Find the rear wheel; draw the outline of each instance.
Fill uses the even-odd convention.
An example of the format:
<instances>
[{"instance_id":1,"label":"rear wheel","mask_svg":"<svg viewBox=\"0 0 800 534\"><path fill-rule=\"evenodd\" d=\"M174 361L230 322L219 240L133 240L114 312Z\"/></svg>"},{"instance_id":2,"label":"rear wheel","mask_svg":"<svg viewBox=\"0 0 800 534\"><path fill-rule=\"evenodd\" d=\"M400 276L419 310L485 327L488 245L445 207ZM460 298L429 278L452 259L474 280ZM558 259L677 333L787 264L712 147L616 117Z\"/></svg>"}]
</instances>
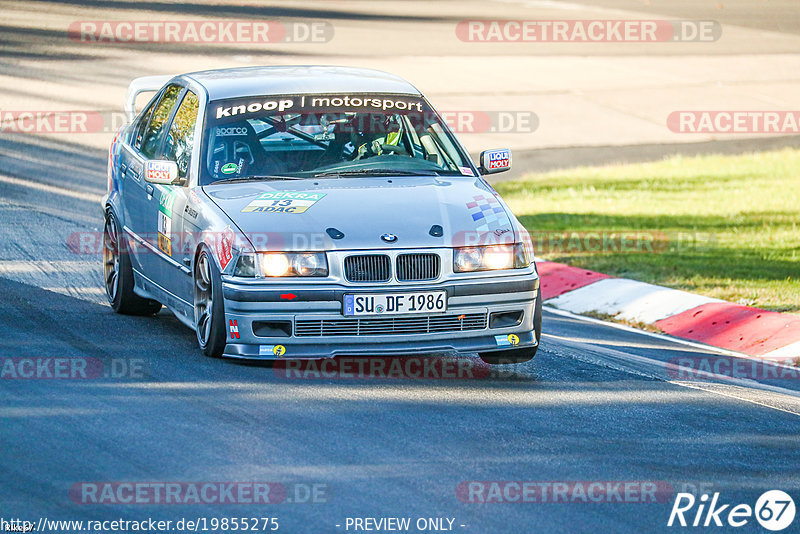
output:
<instances>
[{"instance_id":1,"label":"rear wheel","mask_svg":"<svg viewBox=\"0 0 800 534\"><path fill-rule=\"evenodd\" d=\"M129 252L121 235L119 223L113 213L109 210L105 217L103 254L104 270L104 279L107 296L112 309L117 313L131 315L153 315L161 309L162 305L157 301L140 297L134 293L134 276L130 261Z\"/></svg>"},{"instance_id":2,"label":"rear wheel","mask_svg":"<svg viewBox=\"0 0 800 534\"><path fill-rule=\"evenodd\" d=\"M492 365L513 364L524 363L533 359L537 352L541 337L542 323L542 309L541 288L538 289L534 314L534 331L537 342L537 346L489 352L480 354L481 359L485 362Z\"/></svg>"},{"instance_id":3,"label":"rear wheel","mask_svg":"<svg viewBox=\"0 0 800 534\"><path fill-rule=\"evenodd\" d=\"M218 357L223 354L226 344L225 315L221 287L221 277L213 259L207 250L203 249L198 255L194 271L194 310L197 339L200 347L207 356Z\"/></svg>"}]
</instances>

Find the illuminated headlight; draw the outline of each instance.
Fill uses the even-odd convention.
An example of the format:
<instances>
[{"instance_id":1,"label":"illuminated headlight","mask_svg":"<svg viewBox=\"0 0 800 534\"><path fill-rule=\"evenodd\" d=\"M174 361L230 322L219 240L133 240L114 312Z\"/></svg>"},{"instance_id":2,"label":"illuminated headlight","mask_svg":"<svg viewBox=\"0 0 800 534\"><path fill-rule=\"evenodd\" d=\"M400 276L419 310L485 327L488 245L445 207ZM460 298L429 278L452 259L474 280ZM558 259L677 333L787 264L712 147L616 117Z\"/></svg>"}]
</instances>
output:
<instances>
[{"instance_id":1,"label":"illuminated headlight","mask_svg":"<svg viewBox=\"0 0 800 534\"><path fill-rule=\"evenodd\" d=\"M267 277L275 277L298 276L304 277L323 276L328 276L328 267L325 253L261 253L259 259L263 275Z\"/></svg>"},{"instance_id":2,"label":"illuminated headlight","mask_svg":"<svg viewBox=\"0 0 800 534\"><path fill-rule=\"evenodd\" d=\"M458 248L454 249L454 272L468 272L509 269L516 268L527 268L531 263L531 258L523 244L519 243L512 245L500 245Z\"/></svg>"}]
</instances>

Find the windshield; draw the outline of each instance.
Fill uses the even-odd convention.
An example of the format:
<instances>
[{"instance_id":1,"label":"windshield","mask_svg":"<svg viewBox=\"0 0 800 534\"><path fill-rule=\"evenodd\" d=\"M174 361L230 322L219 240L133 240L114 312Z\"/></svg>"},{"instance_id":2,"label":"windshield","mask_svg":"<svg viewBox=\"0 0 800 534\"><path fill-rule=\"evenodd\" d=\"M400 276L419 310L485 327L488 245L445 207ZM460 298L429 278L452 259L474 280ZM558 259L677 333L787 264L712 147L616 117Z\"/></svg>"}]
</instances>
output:
<instances>
[{"instance_id":1,"label":"windshield","mask_svg":"<svg viewBox=\"0 0 800 534\"><path fill-rule=\"evenodd\" d=\"M472 165L441 120L423 98L410 95L271 95L209 102L202 152L201 185L218 181L284 177L299 178L354 176L453 175L475 176Z\"/></svg>"}]
</instances>

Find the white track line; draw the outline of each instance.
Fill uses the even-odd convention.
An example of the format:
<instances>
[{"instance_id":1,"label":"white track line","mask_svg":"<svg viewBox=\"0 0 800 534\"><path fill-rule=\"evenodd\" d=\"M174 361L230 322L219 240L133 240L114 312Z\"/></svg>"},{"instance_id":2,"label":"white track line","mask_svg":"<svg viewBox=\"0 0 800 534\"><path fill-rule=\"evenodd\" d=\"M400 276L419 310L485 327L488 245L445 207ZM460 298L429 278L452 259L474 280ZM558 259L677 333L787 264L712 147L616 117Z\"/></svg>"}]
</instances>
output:
<instances>
[{"instance_id":1,"label":"white track line","mask_svg":"<svg viewBox=\"0 0 800 534\"><path fill-rule=\"evenodd\" d=\"M592 323L610 327L628 332L640 334L662 340L687 346L696 349L706 351L716 352L720 354L736 357L755 359L761 361L761 359L737 352L717 347L657 333L639 329L626 325L577 314L567 311L554 308L545 303L543 306L549 312L567 317Z\"/></svg>"},{"instance_id":2,"label":"white track line","mask_svg":"<svg viewBox=\"0 0 800 534\"><path fill-rule=\"evenodd\" d=\"M543 337L555 339L568 345L587 345L591 347L594 358L578 355L578 351L570 350L576 359L596 364L599 359L622 371L646 376L680 386L704 391L767 407L800 416L800 391L797 391L752 380L732 377L713 381L699 381L669 380L668 369L675 368L674 364L602 346L602 341L593 342L583 339L579 340L543 333ZM545 306L546 310L555 314L587 322L642 335L701 350L739 358L763 362L763 359L749 356L731 351L675 338L666 335L643 331L628 326L574 314ZM761 396L754 394L753 389L762 392ZM769 363L782 367L791 368L773 362Z\"/></svg>"}]
</instances>

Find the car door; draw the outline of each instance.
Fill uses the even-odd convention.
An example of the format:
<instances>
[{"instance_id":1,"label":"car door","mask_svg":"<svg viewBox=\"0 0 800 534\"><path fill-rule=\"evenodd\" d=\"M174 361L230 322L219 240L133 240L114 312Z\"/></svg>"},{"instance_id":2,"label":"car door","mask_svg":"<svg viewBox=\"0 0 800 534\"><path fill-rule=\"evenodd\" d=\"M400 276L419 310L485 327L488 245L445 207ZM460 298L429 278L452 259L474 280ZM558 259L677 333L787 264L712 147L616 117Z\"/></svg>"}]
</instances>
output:
<instances>
[{"instance_id":1,"label":"car door","mask_svg":"<svg viewBox=\"0 0 800 534\"><path fill-rule=\"evenodd\" d=\"M141 243L141 239L134 229L136 225L135 220L146 203L147 190L152 191L144 181L144 161L139 152L144 134L147 128L154 109L160 98L159 93L136 120L131 127L125 143L123 143L120 152L119 167L120 187L123 201L121 205L122 211L121 218L126 234L126 240L131 243L129 248L130 258L133 268L140 273L142 269L141 261L142 255L148 251ZM127 239L132 235L134 239Z\"/></svg>"},{"instance_id":2,"label":"car door","mask_svg":"<svg viewBox=\"0 0 800 534\"><path fill-rule=\"evenodd\" d=\"M159 232L165 229L171 234L169 255L161 256L162 263L158 270L159 282L167 291L181 300L181 305L188 305L192 303L192 284L190 268L195 243L193 239L186 239L186 232L193 232L197 214L195 210L186 210L188 193L187 183L190 172L191 157L194 147L195 128L199 109L199 98L189 89L185 90L167 131L160 158L176 162L178 169L178 175L182 180L182 185L161 185L157 186L161 200L159 207ZM185 217L189 217L187 226Z\"/></svg>"},{"instance_id":3,"label":"car door","mask_svg":"<svg viewBox=\"0 0 800 534\"><path fill-rule=\"evenodd\" d=\"M137 243L132 253L137 270L150 282L150 286L159 279L158 272L162 262L160 256L171 252L170 236L159 232L159 210L161 203L168 201L167 197L162 198L161 186L149 183L144 178L146 161L159 158L170 118L177 107L177 102L183 91L183 87L173 83L165 88L147 116L146 125L142 123L131 140L130 151L124 183L124 192L126 208L126 225Z\"/></svg>"}]
</instances>

